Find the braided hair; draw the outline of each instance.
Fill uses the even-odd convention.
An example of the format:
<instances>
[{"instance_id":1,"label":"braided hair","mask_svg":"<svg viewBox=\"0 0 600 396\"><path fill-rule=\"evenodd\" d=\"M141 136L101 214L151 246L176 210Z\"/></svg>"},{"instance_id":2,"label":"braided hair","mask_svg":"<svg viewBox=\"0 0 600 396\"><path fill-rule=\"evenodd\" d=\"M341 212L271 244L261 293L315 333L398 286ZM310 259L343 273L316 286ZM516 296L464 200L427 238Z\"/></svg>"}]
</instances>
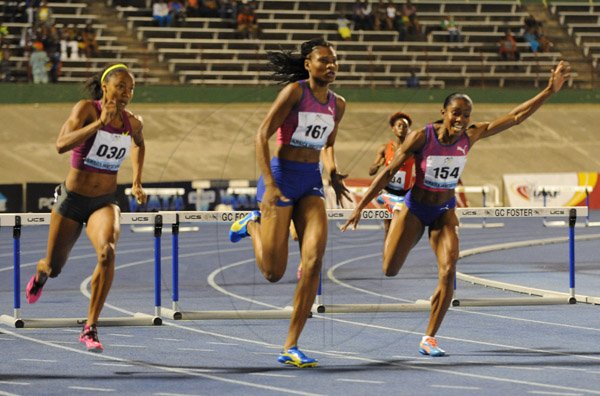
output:
<instances>
[{"instance_id":1,"label":"braided hair","mask_svg":"<svg viewBox=\"0 0 600 396\"><path fill-rule=\"evenodd\" d=\"M269 69L273 71L271 78L281 84L286 84L309 78L309 74L304 65L305 60L316 47L326 47L333 48L333 44L327 41L323 38L315 38L301 44L300 49L300 54L294 54L293 50L283 50L276 52L268 52L267 55L269 62Z\"/></svg>"}]
</instances>

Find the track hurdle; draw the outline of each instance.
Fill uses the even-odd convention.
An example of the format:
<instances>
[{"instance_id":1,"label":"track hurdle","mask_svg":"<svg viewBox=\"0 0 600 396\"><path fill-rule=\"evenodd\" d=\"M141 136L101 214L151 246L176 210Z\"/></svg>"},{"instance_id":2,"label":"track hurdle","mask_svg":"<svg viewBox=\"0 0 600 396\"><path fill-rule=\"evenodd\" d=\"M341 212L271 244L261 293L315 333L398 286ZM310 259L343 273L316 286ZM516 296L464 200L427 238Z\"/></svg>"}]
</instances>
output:
<instances>
[{"instance_id":1,"label":"track hurdle","mask_svg":"<svg viewBox=\"0 0 600 396\"><path fill-rule=\"evenodd\" d=\"M504 207L494 208L457 208L456 212L459 219L468 218L502 218L567 217L570 225L569 231L569 293L565 295L558 293L554 295L543 295L539 297L482 299L461 299L455 298L452 303L453 306L489 306L524 305L574 304L576 300L575 295L575 284L574 227L576 219L587 215L587 208L583 207L522 208ZM321 298L322 288L320 284L315 306L317 313L345 313L417 311L430 309L429 300L419 300L413 304L382 304L378 305L366 304L335 304L323 305ZM342 210L329 210L327 215L337 218L348 218L353 210L340 209ZM375 214L368 214L369 211L381 211L379 210L364 210L362 218L377 218Z\"/></svg>"},{"instance_id":2,"label":"track hurdle","mask_svg":"<svg viewBox=\"0 0 600 396\"><path fill-rule=\"evenodd\" d=\"M206 223L233 222L247 215L250 211L184 211L182 212L159 212L173 214L176 216L172 231L172 272L173 276L172 281L172 308L162 307L162 313L167 317L177 320L197 320L220 319L275 319L290 318L292 313L292 309L288 307L281 309L253 310L218 310L196 311L184 311L179 308L179 266L178 253L179 249L178 230L180 223Z\"/></svg>"},{"instance_id":3,"label":"track hurdle","mask_svg":"<svg viewBox=\"0 0 600 396\"><path fill-rule=\"evenodd\" d=\"M144 187L144 191L151 201L153 199L157 200L160 199L161 201L168 200L175 196L175 202L180 202L181 208L177 208L178 204L175 204L175 210L183 210L183 197L185 194L185 188L160 188ZM152 225L148 226L140 225L132 225L130 228L131 232L138 233L149 233L154 232L154 228ZM194 232L200 229L197 227L182 227L178 230L181 232ZM132 195L132 188L125 188L124 194L129 197ZM170 232L170 228L164 228L162 232ZM159 211L161 206L161 202L159 202ZM147 208L148 212L153 209ZM131 210L131 203L130 208Z\"/></svg>"},{"instance_id":4,"label":"track hurdle","mask_svg":"<svg viewBox=\"0 0 600 396\"><path fill-rule=\"evenodd\" d=\"M600 226L600 222L594 222L590 221L589 206L589 195L593 190L593 186L555 185L548 185L544 186L540 186L536 188L536 193L541 194L543 198L543 206L546 208L548 196L558 193L562 191L581 193L581 192L585 193L585 205L588 210L584 224L578 224L575 226L583 226L587 227ZM543 224L547 227L558 227L565 226L569 223L565 221L548 221L544 218Z\"/></svg>"},{"instance_id":5,"label":"track hurdle","mask_svg":"<svg viewBox=\"0 0 600 396\"><path fill-rule=\"evenodd\" d=\"M487 198L492 191L493 195L493 201L492 206L496 207L500 206L499 191L498 187L491 184L487 184L482 186L457 186L454 190L458 193L468 193L481 194L482 198L482 207L487 207ZM505 223L488 223L485 217L481 218L481 223L465 223L461 221L460 227L465 228L496 228L503 227Z\"/></svg>"},{"instance_id":6,"label":"track hurdle","mask_svg":"<svg viewBox=\"0 0 600 396\"><path fill-rule=\"evenodd\" d=\"M20 285L20 239L23 226L46 225L50 224L51 213L21 213L19 214L0 214L0 227L12 227L13 231L13 315L0 315L0 322L17 328L64 327L77 327L83 325L87 318L25 318L21 316ZM121 225L125 224L138 225L147 225L152 224L154 229L154 265L155 275L154 279L155 297L154 315L137 313L130 317L108 317L99 319L99 324L103 326L124 326L131 325L142 326L162 324L160 283L161 277L161 240L163 223L172 224L177 220L173 214L147 213L121 213L120 218Z\"/></svg>"}]
</instances>

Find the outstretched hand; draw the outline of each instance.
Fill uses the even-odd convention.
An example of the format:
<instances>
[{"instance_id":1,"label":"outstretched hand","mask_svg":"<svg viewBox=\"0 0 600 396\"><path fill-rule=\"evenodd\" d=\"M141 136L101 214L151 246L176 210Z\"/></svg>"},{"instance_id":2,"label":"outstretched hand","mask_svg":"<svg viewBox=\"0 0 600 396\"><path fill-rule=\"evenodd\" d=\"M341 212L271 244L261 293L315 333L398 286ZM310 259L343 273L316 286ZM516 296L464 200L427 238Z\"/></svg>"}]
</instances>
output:
<instances>
[{"instance_id":1,"label":"outstretched hand","mask_svg":"<svg viewBox=\"0 0 600 396\"><path fill-rule=\"evenodd\" d=\"M362 210L358 209L358 206L352 213L350 217L346 223L342 226L341 225L340 229L342 232L346 231L351 225L353 230L356 230L359 221L361 217L361 214Z\"/></svg>"},{"instance_id":2,"label":"outstretched hand","mask_svg":"<svg viewBox=\"0 0 600 396\"><path fill-rule=\"evenodd\" d=\"M342 198L346 198L347 200L352 201L349 189L345 185L343 180L348 177L348 174L341 174L337 173L332 174L331 179L331 185L336 195L336 202L338 206L343 207L343 202Z\"/></svg>"},{"instance_id":3,"label":"outstretched hand","mask_svg":"<svg viewBox=\"0 0 600 396\"><path fill-rule=\"evenodd\" d=\"M562 87L564 83L571 75L571 68L569 63L565 61L560 61L556 67L552 71L551 76L549 82L549 86L554 94L555 93L558 92Z\"/></svg>"}]
</instances>

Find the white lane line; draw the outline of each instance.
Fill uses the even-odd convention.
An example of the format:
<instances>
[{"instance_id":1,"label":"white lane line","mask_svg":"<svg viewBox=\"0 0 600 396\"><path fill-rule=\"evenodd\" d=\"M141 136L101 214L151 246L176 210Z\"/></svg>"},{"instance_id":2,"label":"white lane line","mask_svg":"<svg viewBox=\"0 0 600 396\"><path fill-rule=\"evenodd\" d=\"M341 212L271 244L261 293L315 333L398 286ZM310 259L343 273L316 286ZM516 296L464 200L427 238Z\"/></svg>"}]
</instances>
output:
<instances>
[{"instance_id":1,"label":"white lane line","mask_svg":"<svg viewBox=\"0 0 600 396\"><path fill-rule=\"evenodd\" d=\"M515 367L517 366L499 365L495 365L492 367L499 368L509 369L522 370L540 371L544 370L543 368L535 367L527 367L521 366Z\"/></svg>"},{"instance_id":2,"label":"white lane line","mask_svg":"<svg viewBox=\"0 0 600 396\"><path fill-rule=\"evenodd\" d=\"M5 341L14 341L14 339L12 338L4 337L0 337L0 340Z\"/></svg>"},{"instance_id":3,"label":"white lane line","mask_svg":"<svg viewBox=\"0 0 600 396\"><path fill-rule=\"evenodd\" d=\"M114 392L115 390L116 389L104 388L85 387L75 386L70 386L67 388L75 390L91 391L102 392Z\"/></svg>"},{"instance_id":4,"label":"white lane line","mask_svg":"<svg viewBox=\"0 0 600 396\"><path fill-rule=\"evenodd\" d=\"M53 340L48 340L48 342L60 344L70 344L72 345L79 344L79 342L71 341Z\"/></svg>"},{"instance_id":5,"label":"white lane line","mask_svg":"<svg viewBox=\"0 0 600 396\"><path fill-rule=\"evenodd\" d=\"M147 346L141 345L135 345L117 344L111 344L110 347L113 348L113 347L120 348L147 348Z\"/></svg>"},{"instance_id":6,"label":"white lane line","mask_svg":"<svg viewBox=\"0 0 600 396\"><path fill-rule=\"evenodd\" d=\"M210 342L210 341L206 343L208 344L215 345L226 345L233 346L237 346L240 345L235 343L219 342Z\"/></svg>"},{"instance_id":7,"label":"white lane line","mask_svg":"<svg viewBox=\"0 0 600 396\"><path fill-rule=\"evenodd\" d=\"M58 361L56 360L45 359L29 358L21 358L20 361L36 362L45 363L55 363Z\"/></svg>"},{"instance_id":8,"label":"white lane line","mask_svg":"<svg viewBox=\"0 0 600 396\"><path fill-rule=\"evenodd\" d=\"M346 356L347 359L382 364L384 363L389 365L454 375L459 377L472 378L497 382L526 385L559 390L580 391L600 395L600 391L593 389L580 389L576 388L537 382L526 381L510 378L457 372L453 370L449 370L442 367L439 368L435 367L384 361L363 357ZM259 301L230 292L226 290L215 282L215 279L219 273L228 269L255 261L253 258L232 263L214 271L208 276L208 282L212 287L226 295L254 304L277 309L281 309L281 307ZM332 317L328 317L321 315L313 315L313 318L363 327L379 329L386 331L397 332L422 336L421 332L406 330L371 324L358 322ZM466 339L461 339L453 337L438 337L445 339L461 342L504 348L510 350L519 350L540 353L548 353L547 351L501 344L490 343ZM600 360L600 357L585 355L579 355L564 353L552 352L555 354L593 360ZM187 328L191 331L197 331L206 334L211 334L197 329ZM321 351L307 350L305 351L329 355ZM245 341L257 344L265 344L258 341L252 340ZM221 334L214 333L214 335L227 338L232 338ZM176 324L166 323L168 325L179 327L180 325ZM299 255L296 253L290 253L290 256ZM387 296L381 295L382 298Z\"/></svg>"},{"instance_id":9,"label":"white lane line","mask_svg":"<svg viewBox=\"0 0 600 396\"><path fill-rule=\"evenodd\" d=\"M160 365L156 364L151 364L139 361L135 362L122 358L114 357L107 354L97 354L97 358L115 362L128 363L151 370L159 370L167 372L199 377L216 381L276 392L301 395L314 396L321 395L314 393L306 392L279 387L259 384L245 381L231 379L210 374L202 373L187 369ZM53 344L12 331L3 329L3 332L20 339L71 352L89 356L89 352L61 345ZM248 340L249 342L264 345L264 343L253 340ZM185 326L175 325L172 327L187 329ZM126 311L125 313L133 314L134 313ZM169 324L167 322L162 324Z\"/></svg>"},{"instance_id":10,"label":"white lane line","mask_svg":"<svg viewBox=\"0 0 600 396\"><path fill-rule=\"evenodd\" d=\"M108 336L120 337L133 338L134 336L135 335L127 334L110 333L104 334Z\"/></svg>"},{"instance_id":11,"label":"white lane line","mask_svg":"<svg viewBox=\"0 0 600 396\"><path fill-rule=\"evenodd\" d=\"M24 382L10 381L0 381L0 384L13 385L17 385L21 386L30 385L31 383Z\"/></svg>"},{"instance_id":12,"label":"white lane line","mask_svg":"<svg viewBox=\"0 0 600 396\"><path fill-rule=\"evenodd\" d=\"M376 384L385 384L385 381L364 380L356 379L355 379L337 378L336 381L342 382L357 383Z\"/></svg>"},{"instance_id":13,"label":"white lane line","mask_svg":"<svg viewBox=\"0 0 600 396\"><path fill-rule=\"evenodd\" d=\"M189 394L171 393L166 393L163 392L159 393L155 393L152 395L157 396L199 396L201 395L193 394Z\"/></svg>"},{"instance_id":14,"label":"white lane line","mask_svg":"<svg viewBox=\"0 0 600 396\"><path fill-rule=\"evenodd\" d=\"M192 348L177 348L177 350L184 351L189 351L206 352L214 352L214 350L212 349L193 348Z\"/></svg>"},{"instance_id":15,"label":"white lane line","mask_svg":"<svg viewBox=\"0 0 600 396\"><path fill-rule=\"evenodd\" d=\"M93 363L93 365L103 366L118 367L132 367L132 365L131 364L121 363L114 363L96 362L98 363Z\"/></svg>"},{"instance_id":16,"label":"white lane line","mask_svg":"<svg viewBox=\"0 0 600 396\"><path fill-rule=\"evenodd\" d=\"M361 353L357 352L345 351L340 351L330 350L326 352L332 353L346 355L358 355Z\"/></svg>"},{"instance_id":17,"label":"white lane line","mask_svg":"<svg viewBox=\"0 0 600 396\"><path fill-rule=\"evenodd\" d=\"M21 395L16 394L3 391L0 391L0 396L19 396Z\"/></svg>"},{"instance_id":18,"label":"white lane line","mask_svg":"<svg viewBox=\"0 0 600 396\"><path fill-rule=\"evenodd\" d=\"M466 386L445 385L438 385L434 384L429 386L434 388L451 389L470 390L478 390L482 389L480 387Z\"/></svg>"},{"instance_id":19,"label":"white lane line","mask_svg":"<svg viewBox=\"0 0 600 396\"><path fill-rule=\"evenodd\" d=\"M584 394L578 393L565 393L555 392L535 391L529 391L526 393L533 394L547 395L564 396L581 396Z\"/></svg>"},{"instance_id":20,"label":"white lane line","mask_svg":"<svg viewBox=\"0 0 600 396\"><path fill-rule=\"evenodd\" d=\"M184 341L183 339L167 338L156 337L152 339L156 340L165 341L180 342Z\"/></svg>"},{"instance_id":21,"label":"white lane line","mask_svg":"<svg viewBox=\"0 0 600 396\"><path fill-rule=\"evenodd\" d=\"M296 378L296 375L285 374L267 373L250 373L250 375L261 376L273 377L284 378Z\"/></svg>"}]
</instances>

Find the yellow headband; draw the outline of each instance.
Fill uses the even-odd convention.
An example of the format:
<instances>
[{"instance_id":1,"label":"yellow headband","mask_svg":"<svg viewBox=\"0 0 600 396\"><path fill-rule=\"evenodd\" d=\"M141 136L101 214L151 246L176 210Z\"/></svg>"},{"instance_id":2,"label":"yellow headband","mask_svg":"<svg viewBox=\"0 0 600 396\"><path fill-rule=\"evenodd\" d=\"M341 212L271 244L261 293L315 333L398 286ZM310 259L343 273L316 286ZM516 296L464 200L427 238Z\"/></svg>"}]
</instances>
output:
<instances>
[{"instance_id":1,"label":"yellow headband","mask_svg":"<svg viewBox=\"0 0 600 396\"><path fill-rule=\"evenodd\" d=\"M116 64L107 68L102 75L101 79L101 83L103 83L105 78L107 75L107 74L116 69L122 68L128 70L128 67L124 64Z\"/></svg>"}]
</instances>

